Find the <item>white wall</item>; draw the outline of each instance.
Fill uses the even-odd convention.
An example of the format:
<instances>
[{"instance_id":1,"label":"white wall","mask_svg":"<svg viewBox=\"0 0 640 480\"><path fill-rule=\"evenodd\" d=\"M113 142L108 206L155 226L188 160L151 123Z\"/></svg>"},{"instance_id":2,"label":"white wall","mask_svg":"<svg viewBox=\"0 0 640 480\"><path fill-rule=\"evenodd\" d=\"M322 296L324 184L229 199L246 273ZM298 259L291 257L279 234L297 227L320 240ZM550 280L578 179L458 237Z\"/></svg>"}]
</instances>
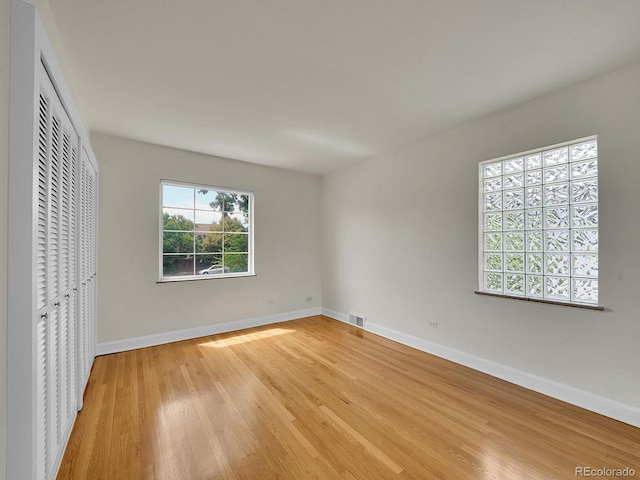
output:
<instances>
[{"instance_id":1,"label":"white wall","mask_svg":"<svg viewBox=\"0 0 640 480\"><path fill-rule=\"evenodd\" d=\"M353 311L367 316L367 321L634 407L640 408L640 385L638 370L640 363L640 317L638 299L640 288L640 95L640 64L472 122L323 178L322 188L323 280L323 307L344 314ZM608 310L600 312L474 295L477 284L477 237L478 233L477 164L481 161L594 134L598 134L600 158L600 301ZM439 329L427 327L430 320L439 321Z\"/></svg>"},{"instance_id":2,"label":"white wall","mask_svg":"<svg viewBox=\"0 0 640 480\"><path fill-rule=\"evenodd\" d=\"M319 210L320 204L320 177L280 170L102 135L93 135L92 144L100 167L99 218L99 308L98 341L102 343L320 307L321 303ZM255 277L206 280L158 284L159 226L159 183L161 179L253 190L255 195Z\"/></svg>"},{"instance_id":3,"label":"white wall","mask_svg":"<svg viewBox=\"0 0 640 480\"><path fill-rule=\"evenodd\" d=\"M8 162L9 86L10 0L0 0L0 480L6 477L6 376L7 360L6 356L7 348L7 243L8 205L7 201L8 195Z\"/></svg>"}]
</instances>

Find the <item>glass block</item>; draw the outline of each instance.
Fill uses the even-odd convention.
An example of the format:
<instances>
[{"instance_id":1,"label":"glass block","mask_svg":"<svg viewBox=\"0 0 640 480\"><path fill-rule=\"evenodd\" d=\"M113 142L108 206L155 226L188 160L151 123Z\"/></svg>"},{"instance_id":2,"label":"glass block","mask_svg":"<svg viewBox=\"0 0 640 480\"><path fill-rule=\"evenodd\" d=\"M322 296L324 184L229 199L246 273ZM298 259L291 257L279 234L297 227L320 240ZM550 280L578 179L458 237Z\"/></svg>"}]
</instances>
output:
<instances>
[{"instance_id":1,"label":"glass block","mask_svg":"<svg viewBox=\"0 0 640 480\"><path fill-rule=\"evenodd\" d=\"M502 210L502 195L499 191L498 193L493 193L484 195L484 211L493 211Z\"/></svg>"},{"instance_id":2,"label":"glass block","mask_svg":"<svg viewBox=\"0 0 640 480\"><path fill-rule=\"evenodd\" d=\"M571 165L571 173L572 179L579 179L587 177L592 177L597 176L598 172L598 164L597 160L591 160L583 162L577 163Z\"/></svg>"},{"instance_id":3,"label":"glass block","mask_svg":"<svg viewBox=\"0 0 640 480\"><path fill-rule=\"evenodd\" d=\"M573 207L572 208L572 227L576 228L585 227L594 227L598 226L598 205L578 205Z\"/></svg>"},{"instance_id":4,"label":"glass block","mask_svg":"<svg viewBox=\"0 0 640 480\"><path fill-rule=\"evenodd\" d=\"M526 211L527 222L526 223L527 229L533 230L542 228L542 209L531 209Z\"/></svg>"},{"instance_id":5,"label":"glass block","mask_svg":"<svg viewBox=\"0 0 640 480\"><path fill-rule=\"evenodd\" d=\"M594 279L573 279L573 300L577 302L592 304L598 304L598 281Z\"/></svg>"},{"instance_id":6,"label":"glass block","mask_svg":"<svg viewBox=\"0 0 640 480\"><path fill-rule=\"evenodd\" d=\"M483 173L485 178L491 177L498 176L502 174L502 162L494 162L496 163L485 164L483 168Z\"/></svg>"},{"instance_id":7,"label":"glass block","mask_svg":"<svg viewBox=\"0 0 640 480\"><path fill-rule=\"evenodd\" d=\"M485 253L485 270L502 271L502 253Z\"/></svg>"},{"instance_id":8,"label":"glass block","mask_svg":"<svg viewBox=\"0 0 640 480\"><path fill-rule=\"evenodd\" d=\"M598 254L572 254L573 266L573 275L575 276L598 277Z\"/></svg>"},{"instance_id":9,"label":"glass block","mask_svg":"<svg viewBox=\"0 0 640 480\"><path fill-rule=\"evenodd\" d=\"M507 232L505 235L505 250L510 251L524 251L524 232Z\"/></svg>"},{"instance_id":10,"label":"glass block","mask_svg":"<svg viewBox=\"0 0 640 480\"><path fill-rule=\"evenodd\" d=\"M503 292L503 273L493 273L489 272L485 274L484 290L486 291Z\"/></svg>"},{"instance_id":11,"label":"glass block","mask_svg":"<svg viewBox=\"0 0 640 480\"><path fill-rule=\"evenodd\" d=\"M516 172L521 172L523 169L523 157L511 159L504 162L504 173L505 175Z\"/></svg>"},{"instance_id":12,"label":"glass block","mask_svg":"<svg viewBox=\"0 0 640 480\"><path fill-rule=\"evenodd\" d=\"M531 208L532 207L538 207L542 206L542 187L533 187L531 188L527 188L526 193L526 197L527 207Z\"/></svg>"},{"instance_id":13,"label":"glass block","mask_svg":"<svg viewBox=\"0 0 640 480\"><path fill-rule=\"evenodd\" d=\"M524 186L524 174L520 172L510 175L504 177L504 189L508 189L519 188Z\"/></svg>"},{"instance_id":14,"label":"glass block","mask_svg":"<svg viewBox=\"0 0 640 480\"><path fill-rule=\"evenodd\" d=\"M502 231L502 213L485 213L485 218L484 231Z\"/></svg>"},{"instance_id":15,"label":"glass block","mask_svg":"<svg viewBox=\"0 0 640 480\"><path fill-rule=\"evenodd\" d=\"M545 275L555 275L570 276L570 256L567 254L545 254Z\"/></svg>"},{"instance_id":16,"label":"glass block","mask_svg":"<svg viewBox=\"0 0 640 480\"><path fill-rule=\"evenodd\" d=\"M526 155L525 158L525 166L527 170L536 169L536 168L540 168L542 164L542 157L541 153L534 153L536 154Z\"/></svg>"},{"instance_id":17,"label":"glass block","mask_svg":"<svg viewBox=\"0 0 640 480\"><path fill-rule=\"evenodd\" d=\"M485 242L485 251L502 251L502 233L487 233L484 238Z\"/></svg>"},{"instance_id":18,"label":"glass block","mask_svg":"<svg viewBox=\"0 0 640 480\"><path fill-rule=\"evenodd\" d=\"M545 232L545 251L555 252L558 251L566 252L570 251L569 230L550 230Z\"/></svg>"},{"instance_id":19,"label":"glass block","mask_svg":"<svg viewBox=\"0 0 640 480\"><path fill-rule=\"evenodd\" d=\"M523 274L506 274L505 289L505 293L513 294L518 295L524 295L525 291L525 278Z\"/></svg>"},{"instance_id":20,"label":"glass block","mask_svg":"<svg viewBox=\"0 0 640 480\"><path fill-rule=\"evenodd\" d=\"M504 193L504 209L520 209L524 208L524 192L523 188L518 190L506 191Z\"/></svg>"},{"instance_id":21,"label":"glass block","mask_svg":"<svg viewBox=\"0 0 640 480\"><path fill-rule=\"evenodd\" d=\"M569 300L570 296L570 282L569 277L558 277L546 276L545 279L545 298L550 298L562 300Z\"/></svg>"},{"instance_id":22,"label":"glass block","mask_svg":"<svg viewBox=\"0 0 640 480\"><path fill-rule=\"evenodd\" d=\"M567 162L568 158L568 147L564 147L556 149L549 151L543 153L544 166L552 166Z\"/></svg>"},{"instance_id":23,"label":"glass block","mask_svg":"<svg viewBox=\"0 0 640 480\"><path fill-rule=\"evenodd\" d=\"M598 252L598 231L594 229L572 229L573 243L573 251L588 252Z\"/></svg>"},{"instance_id":24,"label":"glass block","mask_svg":"<svg viewBox=\"0 0 640 480\"><path fill-rule=\"evenodd\" d=\"M502 190L502 178L500 175L499 177L495 177L489 178L484 181L484 192L494 192Z\"/></svg>"},{"instance_id":25,"label":"glass block","mask_svg":"<svg viewBox=\"0 0 640 480\"><path fill-rule=\"evenodd\" d=\"M569 187L568 183L559 184L549 185L545 186L544 190L545 196L545 205L554 205L567 204L569 201Z\"/></svg>"},{"instance_id":26,"label":"glass block","mask_svg":"<svg viewBox=\"0 0 640 480\"><path fill-rule=\"evenodd\" d=\"M535 170L527 172L526 177L526 182L527 186L538 185L542 184L542 170Z\"/></svg>"},{"instance_id":27,"label":"glass block","mask_svg":"<svg viewBox=\"0 0 640 480\"><path fill-rule=\"evenodd\" d=\"M569 181L569 169L568 165L564 164L559 166L547 168L544 169L544 179L545 183L552 183L564 181Z\"/></svg>"},{"instance_id":28,"label":"glass block","mask_svg":"<svg viewBox=\"0 0 640 480\"><path fill-rule=\"evenodd\" d=\"M524 272L525 266L525 259L524 254L520 253L514 254L510 253L505 255L505 270L511 272Z\"/></svg>"},{"instance_id":29,"label":"glass block","mask_svg":"<svg viewBox=\"0 0 640 480\"><path fill-rule=\"evenodd\" d=\"M543 294L543 277L536 275L529 275L526 277L527 289L527 296L532 297L541 297Z\"/></svg>"},{"instance_id":30,"label":"glass block","mask_svg":"<svg viewBox=\"0 0 640 480\"><path fill-rule=\"evenodd\" d=\"M527 241L527 251L543 251L542 244L542 231L528 231L526 235Z\"/></svg>"},{"instance_id":31,"label":"glass block","mask_svg":"<svg viewBox=\"0 0 640 480\"><path fill-rule=\"evenodd\" d=\"M597 157L598 155L597 144L597 140L592 140L590 141L570 146L571 156L571 160L572 162L584 160Z\"/></svg>"},{"instance_id":32,"label":"glass block","mask_svg":"<svg viewBox=\"0 0 640 480\"><path fill-rule=\"evenodd\" d=\"M598 197L598 182L596 178L591 180L578 181L572 183L572 202L575 203L592 202L596 202Z\"/></svg>"},{"instance_id":33,"label":"glass block","mask_svg":"<svg viewBox=\"0 0 640 480\"><path fill-rule=\"evenodd\" d=\"M543 270L543 259L542 254L527 254L527 270L526 268L527 273L542 274Z\"/></svg>"},{"instance_id":34,"label":"glass block","mask_svg":"<svg viewBox=\"0 0 640 480\"><path fill-rule=\"evenodd\" d=\"M569 228L569 207L556 207L552 208L544 208L544 214L545 228L554 229L565 228Z\"/></svg>"},{"instance_id":35,"label":"glass block","mask_svg":"<svg viewBox=\"0 0 640 480\"><path fill-rule=\"evenodd\" d=\"M505 230L524 230L524 211L510 211L505 213Z\"/></svg>"}]
</instances>

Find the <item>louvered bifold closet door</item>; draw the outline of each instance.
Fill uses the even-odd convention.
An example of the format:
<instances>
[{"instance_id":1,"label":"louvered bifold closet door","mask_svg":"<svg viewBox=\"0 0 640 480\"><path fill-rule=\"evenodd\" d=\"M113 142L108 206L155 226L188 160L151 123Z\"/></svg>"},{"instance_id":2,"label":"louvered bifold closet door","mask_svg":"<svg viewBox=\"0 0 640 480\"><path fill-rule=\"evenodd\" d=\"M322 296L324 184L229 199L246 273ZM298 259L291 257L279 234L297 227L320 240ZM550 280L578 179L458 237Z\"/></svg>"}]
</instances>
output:
<instances>
[{"instance_id":1,"label":"louvered bifold closet door","mask_svg":"<svg viewBox=\"0 0 640 480\"><path fill-rule=\"evenodd\" d=\"M76 258L76 220L75 203L77 194L73 192L79 140L71 122L48 78L43 66L40 77L40 92L38 116L38 233L36 259L36 273L38 316L36 347L37 351L37 414L39 430L36 442L38 451L37 471L39 479L49 480L55 477L74 420L77 407L75 339L76 313L74 289L77 283Z\"/></svg>"},{"instance_id":2,"label":"louvered bifold closet door","mask_svg":"<svg viewBox=\"0 0 640 480\"><path fill-rule=\"evenodd\" d=\"M97 173L86 152L82 149L81 153L80 182L80 216L79 220L80 274L80 296L79 307L80 311L78 328L77 332L79 336L78 346L79 350L78 355L79 359L78 372L80 380L79 391L83 391L89 376L91 366L96 353L97 287L97 240L96 236L97 222Z\"/></svg>"}]
</instances>

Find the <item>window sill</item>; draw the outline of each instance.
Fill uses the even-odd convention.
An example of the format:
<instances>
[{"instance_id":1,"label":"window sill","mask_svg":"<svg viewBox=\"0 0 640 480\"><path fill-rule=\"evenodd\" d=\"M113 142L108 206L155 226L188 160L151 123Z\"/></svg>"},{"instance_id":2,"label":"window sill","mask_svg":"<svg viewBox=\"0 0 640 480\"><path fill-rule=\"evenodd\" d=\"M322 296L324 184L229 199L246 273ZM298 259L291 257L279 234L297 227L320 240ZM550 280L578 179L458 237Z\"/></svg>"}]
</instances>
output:
<instances>
[{"instance_id":1,"label":"window sill","mask_svg":"<svg viewBox=\"0 0 640 480\"><path fill-rule=\"evenodd\" d=\"M239 274L215 275L199 275L195 276L173 277L169 277L160 279L156 283L160 284L169 283L174 283L194 281L203 281L221 279L243 278L250 277L255 277L258 275L254 273L237 273Z\"/></svg>"},{"instance_id":2,"label":"window sill","mask_svg":"<svg viewBox=\"0 0 640 480\"><path fill-rule=\"evenodd\" d=\"M480 291L474 291L475 294L480 295L496 297L524 301L562 306L572 307L577 308L600 311L604 311L605 310L604 306L573 303L543 299L527 297L522 297L488 292Z\"/></svg>"}]
</instances>

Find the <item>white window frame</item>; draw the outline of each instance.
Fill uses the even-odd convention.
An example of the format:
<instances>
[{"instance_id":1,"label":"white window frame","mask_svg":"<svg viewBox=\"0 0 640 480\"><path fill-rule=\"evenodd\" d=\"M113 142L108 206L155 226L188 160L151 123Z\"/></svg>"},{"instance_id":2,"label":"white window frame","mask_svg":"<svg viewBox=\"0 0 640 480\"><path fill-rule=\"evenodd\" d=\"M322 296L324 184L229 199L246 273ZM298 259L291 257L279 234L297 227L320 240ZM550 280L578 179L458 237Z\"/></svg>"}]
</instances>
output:
<instances>
[{"instance_id":1,"label":"white window frame","mask_svg":"<svg viewBox=\"0 0 640 480\"><path fill-rule=\"evenodd\" d=\"M254 261L254 192L250 190L216 186L162 179L159 188L159 263L159 278L158 283L165 283L200 280L208 280L228 278L248 277L255 276ZM163 253L164 223L163 186L173 186L208 190L222 193L244 195L248 196L249 201L248 216L249 232L247 233L248 239L248 259L247 272L235 272L221 273L210 275L196 275L164 276L163 271Z\"/></svg>"},{"instance_id":2,"label":"white window frame","mask_svg":"<svg viewBox=\"0 0 640 480\"><path fill-rule=\"evenodd\" d=\"M554 274L546 273L548 248L545 232L553 232L555 228L546 226L545 212L547 207L545 196L545 185L552 186L554 182L545 182L544 173L544 153L582 143L594 141L599 142L595 135L480 162L478 169L479 180L478 185L478 281L479 289L474 293L496 296L600 310L605 309L599 305L599 287L597 301L593 302L574 298L574 281L593 280L599 282L599 275L588 278L574 273L574 257L573 232L586 228L594 230L599 234L599 220L595 226L585 227L574 226L573 208L582 204L572 202L571 196L573 182L578 181L573 174L571 158L567 159L568 170L565 182L569 184L568 223L562 230L569 231L569 252L549 253L557 256L567 255L569 259L569 274L563 276L569 280L569 298L564 299L547 296L546 289L547 278L553 278ZM485 270L485 216L485 212L484 169L485 165L521 158L540 154L542 163L539 169L541 177L539 186L542 192L540 206L528 207L526 164L523 170L523 209L512 210L515 213L522 210L525 221L523 228L525 242L522 251L525 261L523 274L524 280L524 294L507 291L506 284L508 272L506 262L509 251L504 243L507 230L505 223L501 223L502 249L495 252L502 255L501 271L495 271L496 274L502 273L503 291L493 291L485 286L485 274L495 272L491 270ZM527 228L527 211L540 210L543 214L541 228L533 230L541 232L541 251L533 251L528 248L527 232L533 231ZM529 295L527 275L542 277L542 293L538 295ZM529 254L542 256L542 271L538 274L528 272L528 258ZM501 182L499 191L502 196L500 209L494 212L502 214L502 222L506 222L504 213L509 211L505 206L505 188ZM599 194L595 201L586 204L596 206L596 215L599 210ZM595 254L598 264L599 258L599 248L593 252L586 252L591 255ZM587 180L594 179L599 183L599 171ZM598 152L595 158L599 169L600 160ZM519 276L515 271L513 277ZM590 159L586 158L585 163Z\"/></svg>"}]
</instances>

